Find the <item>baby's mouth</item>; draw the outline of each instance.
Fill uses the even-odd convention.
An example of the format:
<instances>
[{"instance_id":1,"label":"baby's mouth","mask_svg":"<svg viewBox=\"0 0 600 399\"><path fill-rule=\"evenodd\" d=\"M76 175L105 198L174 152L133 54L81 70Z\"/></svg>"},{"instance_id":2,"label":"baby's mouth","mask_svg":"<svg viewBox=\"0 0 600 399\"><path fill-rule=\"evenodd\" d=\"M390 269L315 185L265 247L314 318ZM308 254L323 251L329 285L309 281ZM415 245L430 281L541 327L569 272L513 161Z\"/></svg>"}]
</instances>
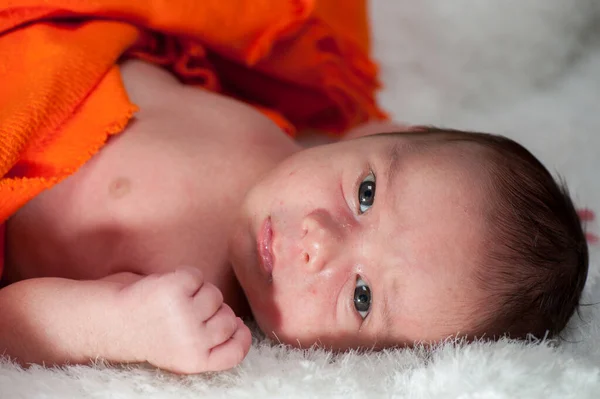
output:
<instances>
[{"instance_id":1,"label":"baby's mouth","mask_svg":"<svg viewBox=\"0 0 600 399\"><path fill-rule=\"evenodd\" d=\"M258 232L257 237L257 247L259 262L263 271L271 278L274 264L274 259L272 247L273 239L273 233L271 220L270 216L265 219Z\"/></svg>"}]
</instances>

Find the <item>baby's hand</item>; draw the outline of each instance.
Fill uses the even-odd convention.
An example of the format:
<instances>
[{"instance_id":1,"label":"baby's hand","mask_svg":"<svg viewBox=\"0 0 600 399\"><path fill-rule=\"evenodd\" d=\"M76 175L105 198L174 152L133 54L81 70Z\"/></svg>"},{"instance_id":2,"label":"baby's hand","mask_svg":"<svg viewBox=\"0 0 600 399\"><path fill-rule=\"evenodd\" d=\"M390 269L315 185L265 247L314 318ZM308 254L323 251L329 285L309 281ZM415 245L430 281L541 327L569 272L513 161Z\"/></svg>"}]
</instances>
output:
<instances>
[{"instance_id":1,"label":"baby's hand","mask_svg":"<svg viewBox=\"0 0 600 399\"><path fill-rule=\"evenodd\" d=\"M240 363L249 351L252 337L248 328L223 301L223 297L219 289L210 283L205 283L201 271L191 268L183 268L170 273L147 276L123 289L123 300L128 309L131 309L131 318L134 323L125 328L136 328L135 351L138 361L146 361L157 367L178 373L189 374L229 369Z\"/></svg>"},{"instance_id":2,"label":"baby's hand","mask_svg":"<svg viewBox=\"0 0 600 399\"><path fill-rule=\"evenodd\" d=\"M584 222L590 222L595 220L595 216L594 212L589 209L586 208L578 210L578 214L581 221ZM596 235L592 233L586 232L586 238L589 243L596 243L599 241L599 237Z\"/></svg>"}]
</instances>

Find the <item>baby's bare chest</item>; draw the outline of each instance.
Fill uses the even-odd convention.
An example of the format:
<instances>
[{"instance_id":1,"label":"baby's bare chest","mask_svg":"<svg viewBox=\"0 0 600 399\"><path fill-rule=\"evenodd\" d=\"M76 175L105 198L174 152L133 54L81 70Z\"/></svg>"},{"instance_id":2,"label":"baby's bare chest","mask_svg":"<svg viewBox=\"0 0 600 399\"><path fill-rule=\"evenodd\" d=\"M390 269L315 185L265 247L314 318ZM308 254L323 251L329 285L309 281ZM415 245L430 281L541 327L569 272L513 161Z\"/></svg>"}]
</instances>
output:
<instances>
[{"instance_id":1,"label":"baby's bare chest","mask_svg":"<svg viewBox=\"0 0 600 399\"><path fill-rule=\"evenodd\" d=\"M245 148L234 145L232 125L211 113L190 115L181 110L149 109L141 111L137 120L112 140L89 162L70 178L31 201L9 223L9 267L18 269L20 277L57 276L72 278L97 278L120 271L130 271L144 274L168 271L183 265L201 267L209 280L219 285L231 276L226 256L230 229L246 192L269 164L269 157L261 152L261 147ZM256 121L245 119L245 130Z\"/></svg>"}]
</instances>

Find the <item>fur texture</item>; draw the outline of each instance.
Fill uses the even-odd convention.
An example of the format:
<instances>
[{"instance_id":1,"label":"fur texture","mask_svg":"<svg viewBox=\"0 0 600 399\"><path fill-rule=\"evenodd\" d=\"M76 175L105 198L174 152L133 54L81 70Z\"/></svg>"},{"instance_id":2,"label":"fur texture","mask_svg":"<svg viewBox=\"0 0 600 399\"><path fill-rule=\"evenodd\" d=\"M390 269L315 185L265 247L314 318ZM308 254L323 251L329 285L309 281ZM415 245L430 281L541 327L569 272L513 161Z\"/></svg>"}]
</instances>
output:
<instances>
[{"instance_id":1,"label":"fur texture","mask_svg":"<svg viewBox=\"0 0 600 399\"><path fill-rule=\"evenodd\" d=\"M501 0L420 0L374 0L371 6L376 54L381 63L386 88L381 95L382 102L397 120L500 133L515 138L527 146L553 170L565 177L579 206L588 206L600 214L600 182L597 174L600 167L600 41L593 25L599 25L600 3L594 0ZM339 398L391 397L409 398L597 398L600 391L600 305L583 306L580 317L575 316L564 335L565 341L558 347L548 344L502 342L466 345L450 342L430 353L420 349L334 355L314 350L289 350L258 339L243 364L230 372L190 377L178 377L147 368L73 367L52 370L39 367L23 370L6 361L0 363L0 398L216 398L227 397L250 398ZM600 250L592 247L591 267L583 302L593 304L599 302ZM600 234L600 225L593 223L589 229Z\"/></svg>"}]
</instances>

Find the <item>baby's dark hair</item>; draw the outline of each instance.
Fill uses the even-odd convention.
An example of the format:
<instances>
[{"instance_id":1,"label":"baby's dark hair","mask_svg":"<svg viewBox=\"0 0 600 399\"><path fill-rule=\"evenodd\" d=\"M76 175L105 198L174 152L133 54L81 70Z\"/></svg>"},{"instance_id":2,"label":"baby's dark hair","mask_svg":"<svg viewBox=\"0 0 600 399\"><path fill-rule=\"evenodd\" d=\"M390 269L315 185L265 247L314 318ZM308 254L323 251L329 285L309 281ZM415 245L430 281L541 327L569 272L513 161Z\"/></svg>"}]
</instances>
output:
<instances>
[{"instance_id":1,"label":"baby's dark hair","mask_svg":"<svg viewBox=\"0 0 600 399\"><path fill-rule=\"evenodd\" d=\"M564 182L555 179L536 157L521 145L505 137L490 134L425 127L419 129L419 133L431 134L444 141L470 143L480 146L493 197L490 209L486 216L491 238L476 279L488 300L489 306L474 317L478 322L468 333L469 337L496 338L508 336L517 340L532 336L538 338L553 338L563 330L573 314L579 309L581 295L587 278L588 268L588 248L583 226Z\"/></svg>"}]
</instances>

